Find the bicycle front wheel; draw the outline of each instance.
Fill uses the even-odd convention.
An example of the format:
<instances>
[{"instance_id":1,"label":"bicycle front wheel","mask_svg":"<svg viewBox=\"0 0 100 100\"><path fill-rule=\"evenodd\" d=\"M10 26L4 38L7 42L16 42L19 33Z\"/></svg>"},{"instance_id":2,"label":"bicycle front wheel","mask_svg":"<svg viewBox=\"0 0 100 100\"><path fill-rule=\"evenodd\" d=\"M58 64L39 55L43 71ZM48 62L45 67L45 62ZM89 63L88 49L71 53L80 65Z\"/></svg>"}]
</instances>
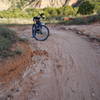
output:
<instances>
[{"instance_id":1,"label":"bicycle front wheel","mask_svg":"<svg viewBox=\"0 0 100 100\"><path fill-rule=\"evenodd\" d=\"M47 26L43 25L42 24L42 28L38 30L35 31L35 35L34 38L39 41L43 41L47 39L49 35L49 30Z\"/></svg>"}]
</instances>

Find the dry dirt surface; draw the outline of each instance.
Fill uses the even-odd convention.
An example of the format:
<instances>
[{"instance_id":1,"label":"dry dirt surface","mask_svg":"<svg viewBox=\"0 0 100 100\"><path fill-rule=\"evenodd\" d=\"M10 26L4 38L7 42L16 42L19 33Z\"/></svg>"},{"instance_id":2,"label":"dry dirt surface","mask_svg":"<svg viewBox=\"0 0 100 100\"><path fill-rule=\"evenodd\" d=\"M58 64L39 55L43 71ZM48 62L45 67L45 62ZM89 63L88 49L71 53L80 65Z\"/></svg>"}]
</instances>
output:
<instances>
[{"instance_id":1,"label":"dry dirt surface","mask_svg":"<svg viewBox=\"0 0 100 100\"><path fill-rule=\"evenodd\" d=\"M32 65L28 66L20 79L14 81L10 83L11 84L7 86L4 84L0 84L0 88L2 85L3 89L1 87L0 90L0 100L100 100L100 44L98 43L91 43L82 37L69 30L64 30L63 26L59 26L54 25L50 26L49 25L50 32L50 36L47 40L43 42L37 41L33 38L31 38L31 26L19 27L12 27L19 33L18 35L23 38L25 37L29 40L30 46L33 50Z\"/></svg>"},{"instance_id":2,"label":"dry dirt surface","mask_svg":"<svg viewBox=\"0 0 100 100\"><path fill-rule=\"evenodd\" d=\"M100 24L94 24L90 25L74 25L68 26L66 27L65 25L65 29L73 31L77 33L77 34L84 35L93 40L96 40L100 42Z\"/></svg>"}]
</instances>

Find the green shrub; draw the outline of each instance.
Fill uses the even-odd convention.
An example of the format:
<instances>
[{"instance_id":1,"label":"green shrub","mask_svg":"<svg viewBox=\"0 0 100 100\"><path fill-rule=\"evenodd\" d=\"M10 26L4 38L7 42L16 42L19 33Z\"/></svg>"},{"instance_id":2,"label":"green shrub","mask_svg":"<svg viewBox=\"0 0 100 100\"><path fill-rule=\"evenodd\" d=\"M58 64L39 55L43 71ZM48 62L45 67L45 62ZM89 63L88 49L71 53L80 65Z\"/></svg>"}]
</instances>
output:
<instances>
[{"instance_id":1,"label":"green shrub","mask_svg":"<svg viewBox=\"0 0 100 100\"><path fill-rule=\"evenodd\" d=\"M44 11L41 9L29 8L25 10L31 19L33 16L38 16L39 14L40 13Z\"/></svg>"},{"instance_id":2,"label":"green shrub","mask_svg":"<svg viewBox=\"0 0 100 100\"><path fill-rule=\"evenodd\" d=\"M13 51L10 49L13 43L17 42L18 40L19 42L19 38L16 36L16 32L13 31L7 28L1 27L0 28L0 57L4 57L13 56L16 54L21 54L21 50L17 49Z\"/></svg>"},{"instance_id":3,"label":"green shrub","mask_svg":"<svg viewBox=\"0 0 100 100\"><path fill-rule=\"evenodd\" d=\"M15 40L16 42L17 36L15 35L16 33L16 32L7 28L1 27L0 30L0 36L1 36L10 40L14 42Z\"/></svg>"},{"instance_id":4,"label":"green shrub","mask_svg":"<svg viewBox=\"0 0 100 100\"><path fill-rule=\"evenodd\" d=\"M72 16L76 14L76 12L71 6L67 6L62 8L63 15L67 15L68 16L72 15Z\"/></svg>"},{"instance_id":5,"label":"green shrub","mask_svg":"<svg viewBox=\"0 0 100 100\"><path fill-rule=\"evenodd\" d=\"M27 12L23 11L22 11L19 9L12 9L14 10L1 11L0 12L0 18L29 18L30 16Z\"/></svg>"},{"instance_id":6,"label":"green shrub","mask_svg":"<svg viewBox=\"0 0 100 100\"><path fill-rule=\"evenodd\" d=\"M100 6L96 7L96 13L99 14L100 14Z\"/></svg>"},{"instance_id":7,"label":"green shrub","mask_svg":"<svg viewBox=\"0 0 100 100\"><path fill-rule=\"evenodd\" d=\"M96 13L100 13L100 0L89 0L91 3L95 5L95 9Z\"/></svg>"},{"instance_id":8,"label":"green shrub","mask_svg":"<svg viewBox=\"0 0 100 100\"><path fill-rule=\"evenodd\" d=\"M11 40L7 39L9 38L5 38L2 36L0 36L0 51L8 49L11 45Z\"/></svg>"},{"instance_id":9,"label":"green shrub","mask_svg":"<svg viewBox=\"0 0 100 100\"><path fill-rule=\"evenodd\" d=\"M56 9L58 15L61 16L63 15L63 8L61 7Z\"/></svg>"},{"instance_id":10,"label":"green shrub","mask_svg":"<svg viewBox=\"0 0 100 100\"><path fill-rule=\"evenodd\" d=\"M49 8L45 8L43 9L44 13L47 17L52 16L57 16L58 15L57 12L56 8L52 8L48 7Z\"/></svg>"},{"instance_id":11,"label":"green shrub","mask_svg":"<svg viewBox=\"0 0 100 100\"><path fill-rule=\"evenodd\" d=\"M0 30L0 51L5 50L9 48L11 46L12 42L14 43L17 39L18 38L15 34L15 32L7 28L5 28L1 27Z\"/></svg>"},{"instance_id":12,"label":"green shrub","mask_svg":"<svg viewBox=\"0 0 100 100\"><path fill-rule=\"evenodd\" d=\"M76 7L74 10L71 6L65 6L67 7L54 8L44 8L43 10L45 14L47 17L60 16L67 16L65 15L70 16L71 15L72 16L76 14L76 9L75 11Z\"/></svg>"},{"instance_id":13,"label":"green shrub","mask_svg":"<svg viewBox=\"0 0 100 100\"><path fill-rule=\"evenodd\" d=\"M85 1L79 6L78 13L79 13L83 15L92 14L94 11L95 5L89 2L90 1Z\"/></svg>"}]
</instances>

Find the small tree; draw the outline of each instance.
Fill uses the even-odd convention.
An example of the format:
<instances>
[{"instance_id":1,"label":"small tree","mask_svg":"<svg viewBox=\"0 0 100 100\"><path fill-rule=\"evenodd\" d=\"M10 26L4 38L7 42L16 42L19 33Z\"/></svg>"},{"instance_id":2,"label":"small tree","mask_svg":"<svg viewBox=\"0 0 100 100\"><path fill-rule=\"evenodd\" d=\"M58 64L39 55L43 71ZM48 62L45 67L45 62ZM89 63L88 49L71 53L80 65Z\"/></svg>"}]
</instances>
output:
<instances>
[{"instance_id":1,"label":"small tree","mask_svg":"<svg viewBox=\"0 0 100 100\"><path fill-rule=\"evenodd\" d=\"M95 5L90 3L89 1L85 1L79 6L78 13L79 13L83 15L92 14L95 8Z\"/></svg>"}]
</instances>

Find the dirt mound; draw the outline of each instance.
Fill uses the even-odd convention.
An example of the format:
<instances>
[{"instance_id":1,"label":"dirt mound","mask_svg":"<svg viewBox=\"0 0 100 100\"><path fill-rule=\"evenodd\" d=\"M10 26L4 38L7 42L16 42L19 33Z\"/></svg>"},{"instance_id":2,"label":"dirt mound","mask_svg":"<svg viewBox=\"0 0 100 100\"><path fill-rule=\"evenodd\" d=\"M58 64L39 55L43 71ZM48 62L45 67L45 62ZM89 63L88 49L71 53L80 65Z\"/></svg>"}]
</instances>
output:
<instances>
[{"instance_id":1,"label":"dirt mound","mask_svg":"<svg viewBox=\"0 0 100 100\"><path fill-rule=\"evenodd\" d=\"M6 58L6 61L5 59L1 59L0 62L0 82L3 83L7 83L13 81L11 80L15 80L20 77L23 72L26 68L27 66L31 61L32 52L28 45L24 43L20 42L13 45L16 47L17 47L17 46L21 48L23 51L21 55L17 55L13 57Z\"/></svg>"}]
</instances>

